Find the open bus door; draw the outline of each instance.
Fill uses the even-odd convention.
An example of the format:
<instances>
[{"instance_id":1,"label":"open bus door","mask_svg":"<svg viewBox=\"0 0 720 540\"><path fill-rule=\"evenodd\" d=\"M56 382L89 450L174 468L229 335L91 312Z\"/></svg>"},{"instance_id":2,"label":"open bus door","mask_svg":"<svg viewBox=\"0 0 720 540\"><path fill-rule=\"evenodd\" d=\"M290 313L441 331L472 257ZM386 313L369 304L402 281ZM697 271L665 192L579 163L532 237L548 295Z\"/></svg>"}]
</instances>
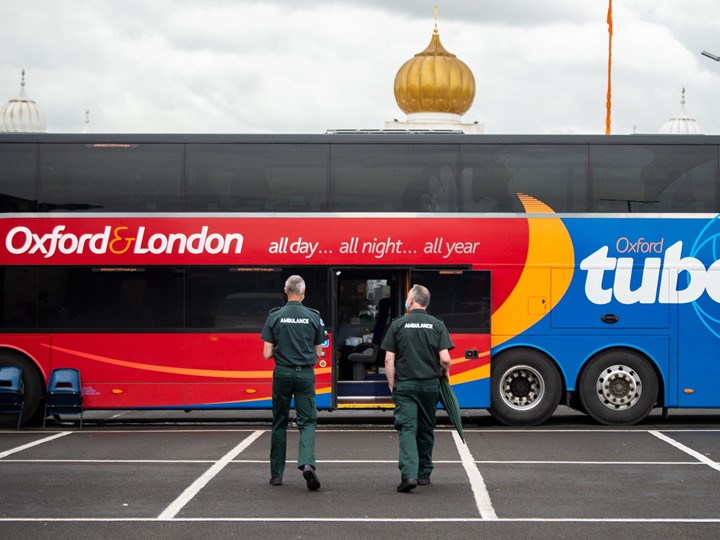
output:
<instances>
[{"instance_id":1,"label":"open bus door","mask_svg":"<svg viewBox=\"0 0 720 540\"><path fill-rule=\"evenodd\" d=\"M451 369L451 382L463 408L489 408L490 382L490 272L461 269L344 268L335 270L333 287L335 302L334 318L333 385L333 408L391 408L393 403L386 380L384 366L385 352L380 346L391 321L405 312L404 303L408 291L414 283L426 286L431 291L431 301L427 312L445 321L456 348L450 353L454 363Z\"/></svg>"}]
</instances>

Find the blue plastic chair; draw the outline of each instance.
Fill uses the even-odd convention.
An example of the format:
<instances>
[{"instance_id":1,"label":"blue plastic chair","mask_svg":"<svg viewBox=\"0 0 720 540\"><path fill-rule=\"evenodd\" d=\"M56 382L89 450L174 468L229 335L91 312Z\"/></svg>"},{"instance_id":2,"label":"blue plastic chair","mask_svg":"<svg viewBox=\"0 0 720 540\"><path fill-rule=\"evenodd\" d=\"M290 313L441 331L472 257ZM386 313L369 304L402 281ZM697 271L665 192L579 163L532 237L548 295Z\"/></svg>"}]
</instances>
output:
<instances>
[{"instance_id":1,"label":"blue plastic chair","mask_svg":"<svg viewBox=\"0 0 720 540\"><path fill-rule=\"evenodd\" d=\"M24 405L24 389L22 381L22 369L14 366L0 366L0 413L11 414L18 414L18 421L17 428L19 429L21 422Z\"/></svg>"},{"instance_id":2,"label":"blue plastic chair","mask_svg":"<svg viewBox=\"0 0 720 540\"><path fill-rule=\"evenodd\" d=\"M79 426L82 430L83 414L83 399L81 387L80 374L78 370L73 368L58 368L51 372L46 394L45 413L43 420L43 427L44 429L47 416L50 415L58 416L62 414L80 414L80 422Z\"/></svg>"}]
</instances>

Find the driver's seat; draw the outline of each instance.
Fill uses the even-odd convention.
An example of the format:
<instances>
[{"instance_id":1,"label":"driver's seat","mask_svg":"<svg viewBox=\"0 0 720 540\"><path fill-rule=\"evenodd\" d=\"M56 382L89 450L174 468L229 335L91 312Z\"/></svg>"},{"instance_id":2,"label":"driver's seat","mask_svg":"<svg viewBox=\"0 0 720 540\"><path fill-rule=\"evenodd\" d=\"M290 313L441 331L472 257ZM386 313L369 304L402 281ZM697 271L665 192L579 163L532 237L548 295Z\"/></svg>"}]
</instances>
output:
<instances>
[{"instance_id":1,"label":"driver's seat","mask_svg":"<svg viewBox=\"0 0 720 540\"><path fill-rule=\"evenodd\" d=\"M379 351L378 345L370 343L365 343L357 346L353 350L348 356L348 360L352 363L353 369L353 380L358 381L365 380L365 374L366 366L375 364Z\"/></svg>"}]
</instances>

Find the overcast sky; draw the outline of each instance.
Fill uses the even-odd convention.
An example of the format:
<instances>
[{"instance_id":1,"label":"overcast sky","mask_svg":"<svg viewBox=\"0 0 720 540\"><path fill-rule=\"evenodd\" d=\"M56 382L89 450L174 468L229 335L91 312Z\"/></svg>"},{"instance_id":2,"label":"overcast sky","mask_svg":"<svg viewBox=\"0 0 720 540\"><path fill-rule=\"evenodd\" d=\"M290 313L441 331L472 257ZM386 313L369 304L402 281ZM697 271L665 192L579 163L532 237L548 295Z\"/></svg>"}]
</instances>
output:
<instances>
[{"instance_id":1,"label":"overcast sky","mask_svg":"<svg viewBox=\"0 0 720 540\"><path fill-rule=\"evenodd\" d=\"M607 0L122 0L22 0L2 3L0 19L0 107L19 94L21 69L26 69L26 92L46 114L48 132L81 132L85 126L85 110L90 110L90 131L97 133L324 133L327 129L350 128L381 129L389 119L406 120L393 95L394 77L401 65L429 44L434 24L433 5L439 6L438 28L443 46L467 64L476 78L475 102L462 121L483 123L489 134L601 134L605 133L608 49ZM703 49L720 55L720 2L716 0L613 0L612 133L657 133L666 120L679 114L681 89L686 88L686 111L710 134L720 134L720 63L700 55Z\"/></svg>"}]
</instances>

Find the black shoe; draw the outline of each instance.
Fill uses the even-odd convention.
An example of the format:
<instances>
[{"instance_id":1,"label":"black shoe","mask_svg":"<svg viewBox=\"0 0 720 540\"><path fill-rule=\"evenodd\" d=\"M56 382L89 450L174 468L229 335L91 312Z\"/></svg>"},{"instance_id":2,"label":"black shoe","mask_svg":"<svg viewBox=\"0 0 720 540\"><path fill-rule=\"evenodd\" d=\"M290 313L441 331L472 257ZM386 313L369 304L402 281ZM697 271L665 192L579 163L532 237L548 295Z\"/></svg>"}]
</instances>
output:
<instances>
[{"instance_id":1,"label":"black shoe","mask_svg":"<svg viewBox=\"0 0 720 540\"><path fill-rule=\"evenodd\" d=\"M315 471L311 465L307 464L302 468L302 472L303 476L306 481L308 489L311 491L319 490L320 486L320 482L317 475Z\"/></svg>"},{"instance_id":2,"label":"black shoe","mask_svg":"<svg viewBox=\"0 0 720 540\"><path fill-rule=\"evenodd\" d=\"M418 483L414 478L410 478L408 479L402 479L401 483L398 485L397 490L399 492L403 492L407 493L416 488Z\"/></svg>"},{"instance_id":3,"label":"black shoe","mask_svg":"<svg viewBox=\"0 0 720 540\"><path fill-rule=\"evenodd\" d=\"M281 476L279 477L272 477L269 482L271 486L282 486L283 484L283 480Z\"/></svg>"},{"instance_id":4,"label":"black shoe","mask_svg":"<svg viewBox=\"0 0 720 540\"><path fill-rule=\"evenodd\" d=\"M425 478L427 479L418 479L417 481L417 485L420 486L426 486L430 484L431 483L430 478Z\"/></svg>"}]
</instances>

